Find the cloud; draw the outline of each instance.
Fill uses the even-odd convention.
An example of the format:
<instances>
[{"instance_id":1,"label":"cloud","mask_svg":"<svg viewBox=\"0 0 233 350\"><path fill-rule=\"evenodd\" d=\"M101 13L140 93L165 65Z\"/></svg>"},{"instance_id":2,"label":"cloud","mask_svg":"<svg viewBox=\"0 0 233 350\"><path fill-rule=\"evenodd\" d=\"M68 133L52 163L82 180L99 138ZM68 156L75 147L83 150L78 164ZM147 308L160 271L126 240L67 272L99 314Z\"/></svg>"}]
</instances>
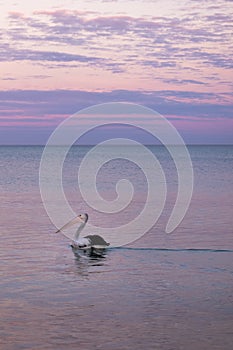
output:
<instances>
[{"instance_id":1,"label":"cloud","mask_svg":"<svg viewBox=\"0 0 233 350\"><path fill-rule=\"evenodd\" d=\"M81 55L63 52L53 51L32 50L28 49L17 49L13 48L8 45L4 45L0 53L0 61L16 61L20 60L39 61L62 62L79 62L83 63L88 62L96 62L100 60L100 58Z\"/></svg>"},{"instance_id":2,"label":"cloud","mask_svg":"<svg viewBox=\"0 0 233 350\"><path fill-rule=\"evenodd\" d=\"M17 45L1 52L1 60L7 60L9 56L14 60L22 60L59 62L99 62L99 67L119 73L129 70L129 57L133 57L130 64L139 67L156 69L183 66L186 61L193 62L198 70L202 71L203 65L228 69L232 68L232 60L227 49L232 41L230 34L231 20L232 18L230 14L215 13L215 6L206 17L204 13L187 13L179 17L164 17L160 16L134 17L126 15L102 15L93 11L81 11L64 9L45 11L35 11L32 16L26 16L22 13L14 12L9 13L9 27L7 34ZM52 45L60 45L59 49L46 51L43 45L48 46L48 42ZM29 48L33 43L41 43L40 50ZM119 56L122 62L119 66ZM212 48L214 42L214 51ZM104 54L105 58L101 60Z\"/></svg>"},{"instance_id":3,"label":"cloud","mask_svg":"<svg viewBox=\"0 0 233 350\"><path fill-rule=\"evenodd\" d=\"M102 12L73 10L67 8L35 11L34 13L10 12L8 18L8 27L2 28L0 36L0 59L4 74L1 78L2 86L35 86L35 90L25 90L0 91L0 106L1 126L14 125L26 127L34 126L38 128L47 126L50 130L68 116L85 107L100 103L115 101L124 101L137 103L150 107L167 116L173 121L191 125L222 122L229 126L232 119L232 81L230 73L233 63L230 51L233 46L232 31L232 1L216 0L214 4L211 0L190 0L178 2L167 2L166 10L158 0L145 0L145 5L141 0L136 4L145 7L141 13L136 14L139 7L132 11L125 6L125 14L115 11L124 7L111 6L111 2L121 2L123 6L124 0L102 0L110 3ZM81 90L62 90L64 74L71 68L65 84L73 88L75 79L81 73L80 84L85 78L89 85L94 82L93 90L98 86L98 91L84 91L85 87L80 85ZM146 14L146 2L154 5L154 13L149 13L150 5ZM131 1L132 7L138 1ZM47 90L52 87L52 91L44 91L42 87ZM14 72L18 64L19 70ZM159 5L159 12L155 12Z\"/></svg>"},{"instance_id":4,"label":"cloud","mask_svg":"<svg viewBox=\"0 0 233 350\"><path fill-rule=\"evenodd\" d=\"M4 77L0 79L0 80L7 81L13 81L18 79L11 77Z\"/></svg>"},{"instance_id":5,"label":"cloud","mask_svg":"<svg viewBox=\"0 0 233 350\"><path fill-rule=\"evenodd\" d=\"M137 103L149 107L166 116L172 116L190 118L196 118L200 120L207 118L212 120L219 119L233 119L232 111L233 107L232 103L223 102L226 96L223 93L220 100L219 94L182 91L171 91L167 90L159 91L153 91L115 90L107 92L96 92L73 90L58 90L48 91L26 90L13 90L11 91L0 91L0 115L4 118L9 118L9 124L14 118L19 121L29 117L38 118L42 121L48 119L54 120L55 124L63 118L73 114L82 109L96 104L116 101Z\"/></svg>"},{"instance_id":6,"label":"cloud","mask_svg":"<svg viewBox=\"0 0 233 350\"><path fill-rule=\"evenodd\" d=\"M230 57L232 56L228 56L223 54L215 53L211 53L204 51L194 50L191 54L192 59L196 60L200 60L205 64L210 66L214 66L220 68L230 69L233 68L233 58Z\"/></svg>"},{"instance_id":7,"label":"cloud","mask_svg":"<svg viewBox=\"0 0 233 350\"><path fill-rule=\"evenodd\" d=\"M146 106L158 112L168 118L178 129L184 137L186 142L219 142L228 143L232 142L233 104L227 101L231 97L229 93L207 93L191 91L171 90L149 91L127 90L114 90L106 92L71 90L55 90L49 91L39 90L9 90L7 91L0 91L0 136L2 144L41 144L46 143L49 136L58 125L69 116L83 109L100 103L115 102L130 102Z\"/></svg>"},{"instance_id":8,"label":"cloud","mask_svg":"<svg viewBox=\"0 0 233 350\"><path fill-rule=\"evenodd\" d=\"M206 85L206 83L204 83L204 82L191 79L177 79L171 78L173 79L161 79L165 82L170 84L183 85L193 84L198 85Z\"/></svg>"}]
</instances>

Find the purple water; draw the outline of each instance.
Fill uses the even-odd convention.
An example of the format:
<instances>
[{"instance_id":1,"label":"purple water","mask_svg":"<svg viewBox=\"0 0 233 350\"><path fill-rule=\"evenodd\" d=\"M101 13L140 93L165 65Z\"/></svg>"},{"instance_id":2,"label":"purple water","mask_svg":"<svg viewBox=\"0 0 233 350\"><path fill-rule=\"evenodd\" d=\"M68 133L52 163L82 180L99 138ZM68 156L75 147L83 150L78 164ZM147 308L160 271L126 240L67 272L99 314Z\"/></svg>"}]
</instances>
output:
<instances>
[{"instance_id":1,"label":"purple water","mask_svg":"<svg viewBox=\"0 0 233 350\"><path fill-rule=\"evenodd\" d=\"M233 146L189 146L194 169L194 191L190 207L183 221L172 234L165 234L165 227L176 196L177 180L174 164L162 147L150 147L161 162L168 182L168 196L164 210L156 225L143 237L128 247L110 249L103 258L78 257L73 254L66 237L54 233L56 229L45 212L39 192L38 171L43 147L0 147L1 190L0 215L0 257L1 261L0 300L0 348L4 350L23 349L60 349L76 349L85 350L104 349L167 350L180 349L231 350L233 342L233 219L232 210L233 188ZM129 162L118 159L107 164L99 175L98 182L99 189L104 198L111 199L115 196L115 184L118 179L128 175L135 187L135 197L131 207L121 213L120 221L125 222L141 209L147 187L142 172ZM71 204L77 212L87 210L93 220L99 223L108 221L108 215L102 216L86 206L78 192L75 161L77 165L89 148L79 147L71 151L64 165L64 189ZM119 225L119 215L111 216L112 225Z\"/></svg>"}]
</instances>

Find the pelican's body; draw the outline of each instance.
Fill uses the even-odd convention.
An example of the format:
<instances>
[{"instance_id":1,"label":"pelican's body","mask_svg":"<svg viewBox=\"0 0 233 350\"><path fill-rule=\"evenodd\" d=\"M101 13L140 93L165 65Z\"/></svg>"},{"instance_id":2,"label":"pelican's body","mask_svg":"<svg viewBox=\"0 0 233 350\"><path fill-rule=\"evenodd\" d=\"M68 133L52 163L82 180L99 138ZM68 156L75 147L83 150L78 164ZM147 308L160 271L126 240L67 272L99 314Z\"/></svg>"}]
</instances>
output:
<instances>
[{"instance_id":1,"label":"pelican's body","mask_svg":"<svg viewBox=\"0 0 233 350\"><path fill-rule=\"evenodd\" d=\"M74 240L73 240L71 245L72 249L77 250L81 250L85 252L87 251L93 253L100 252L110 245L110 244L105 241L101 236L97 235L90 235L83 237L79 237L81 232L84 228L88 220L88 214L80 214L80 215L72 220L66 224L60 229L56 232L58 232L75 224L78 223L79 225L74 236Z\"/></svg>"}]
</instances>

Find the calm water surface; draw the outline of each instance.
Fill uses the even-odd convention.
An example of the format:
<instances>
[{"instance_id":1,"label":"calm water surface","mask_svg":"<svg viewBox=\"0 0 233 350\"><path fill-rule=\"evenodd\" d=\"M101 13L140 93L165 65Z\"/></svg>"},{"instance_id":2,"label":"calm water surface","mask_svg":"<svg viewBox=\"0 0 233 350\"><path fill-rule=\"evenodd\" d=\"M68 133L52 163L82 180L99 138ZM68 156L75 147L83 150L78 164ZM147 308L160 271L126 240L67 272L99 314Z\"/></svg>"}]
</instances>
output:
<instances>
[{"instance_id":1,"label":"calm water surface","mask_svg":"<svg viewBox=\"0 0 233 350\"><path fill-rule=\"evenodd\" d=\"M38 171L42 147L0 147L1 188L0 217L0 257L1 261L0 300L0 346L1 350L30 349L40 350L51 349L73 349L88 350L101 349L192 350L231 350L233 342L233 219L232 210L233 188L233 146L194 146L189 148L193 163L195 180L192 202L185 218L172 235L165 234L165 227L174 202L177 188L177 177L173 163L162 147L152 147L162 165L168 181L168 197L164 211L156 225L142 238L128 247L111 249L101 258L79 257L74 255L65 236L55 235L55 228L48 218L41 201L38 184ZM133 204L120 216L123 223L141 209L146 189L143 174L130 163L122 160L115 160L105 166L99 178L99 189L106 198L113 199L116 180L129 176L136 189ZM71 151L66 160L64 174L64 186L67 196L77 213L87 210L94 221L101 222L102 217L89 209L74 190L78 190L74 160L78 163L88 149L84 147ZM117 226L119 216L111 218Z\"/></svg>"}]
</instances>

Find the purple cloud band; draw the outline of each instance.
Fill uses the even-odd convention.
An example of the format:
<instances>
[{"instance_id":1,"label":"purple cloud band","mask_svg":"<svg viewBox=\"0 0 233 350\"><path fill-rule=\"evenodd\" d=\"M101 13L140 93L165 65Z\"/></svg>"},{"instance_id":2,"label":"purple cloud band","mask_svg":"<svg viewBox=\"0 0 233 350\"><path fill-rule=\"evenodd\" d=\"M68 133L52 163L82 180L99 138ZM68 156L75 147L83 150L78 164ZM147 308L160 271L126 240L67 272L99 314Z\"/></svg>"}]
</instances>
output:
<instances>
[{"instance_id":1,"label":"purple cloud band","mask_svg":"<svg viewBox=\"0 0 233 350\"><path fill-rule=\"evenodd\" d=\"M66 116L74 113L83 108L96 104L116 101L129 102L141 104L156 110L160 113L165 115L188 116L201 119L206 118L214 119L215 118L233 118L233 104L224 102L228 94L219 94L183 91L173 91L169 90L157 91L150 91L116 90L108 92L94 92L75 90L55 90L49 91L27 90L11 90L7 91L0 91L0 109L1 117L7 117L11 118L17 115L17 118L27 116L41 117L51 115L62 115Z\"/></svg>"}]
</instances>

